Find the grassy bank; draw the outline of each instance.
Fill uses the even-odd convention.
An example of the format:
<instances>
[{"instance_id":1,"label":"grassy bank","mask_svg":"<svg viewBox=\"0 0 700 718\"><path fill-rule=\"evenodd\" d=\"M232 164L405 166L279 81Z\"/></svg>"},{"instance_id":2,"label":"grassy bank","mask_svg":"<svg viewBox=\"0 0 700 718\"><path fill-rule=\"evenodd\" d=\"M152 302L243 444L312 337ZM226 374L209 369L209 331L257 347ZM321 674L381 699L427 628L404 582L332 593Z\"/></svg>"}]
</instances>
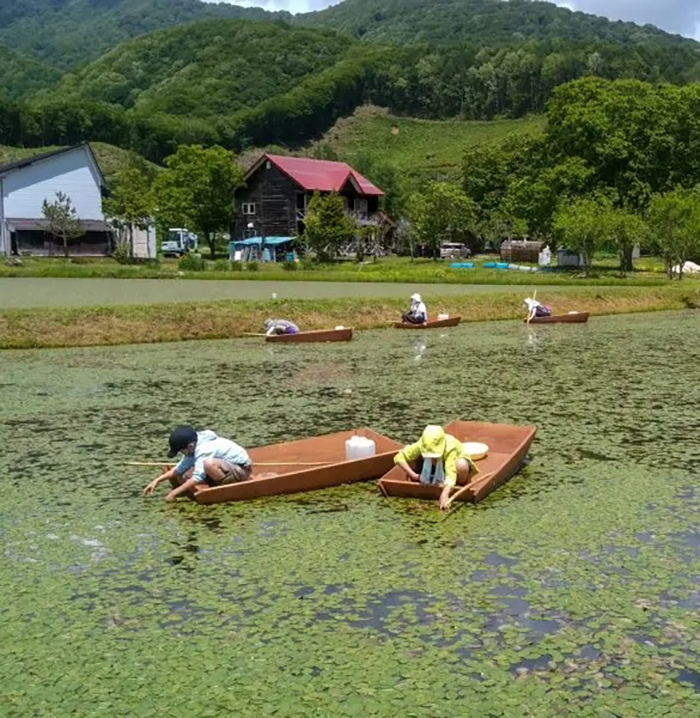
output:
<instances>
[{"instance_id":1,"label":"grassy bank","mask_svg":"<svg viewBox=\"0 0 700 718\"><path fill-rule=\"evenodd\" d=\"M341 325L364 329L385 327L398 318L405 305L403 300L381 299L341 299L337 300L300 300L256 302L222 301L191 304L172 304L59 309L19 310L0 313L0 349L107 345L240 337L249 332L259 332L264 320L271 316L291 318L303 329L326 328ZM553 308L557 313L573 310L588 311L595 315L682 309L700 307L700 290L689 284L646 289L637 287L609 290L584 287L557 293ZM510 294L492 294L449 297L425 297L432 311L460 315L465 322L516 319L524 316L519 299ZM540 295L543 301L548 302L546 295Z\"/></svg>"},{"instance_id":2,"label":"grassy bank","mask_svg":"<svg viewBox=\"0 0 700 718\"><path fill-rule=\"evenodd\" d=\"M207 262L205 271L179 271L177 260L170 259L155 263L132 265L122 265L111 259L84 260L48 259L25 259L22 266L0 265L0 277L105 278L138 279L186 279L360 282L396 282L511 285L629 286L663 286L669 283L657 258L644 258L637 263L638 270L622 278L616 268L617 259L602 255L594 265L594 272L590 277L582 278L577 270L528 272L515 270L484 269L481 264L496 257L478 256L473 269L451 269L449 261L415 260L405 257L388 257L362 264L352 261L340 262L330 265L299 264L292 271L281 264L257 264L250 268L234 264L239 271L233 271L230 264L224 261Z\"/></svg>"},{"instance_id":3,"label":"grassy bank","mask_svg":"<svg viewBox=\"0 0 700 718\"><path fill-rule=\"evenodd\" d=\"M368 155L376 160L389 163L398 168L411 186L437 176L458 179L462 170L462 159L465 148L477 145L486 146L500 143L507 138L515 136L538 136L543 132L545 124L544 116L532 116L515 120L472 121L456 120L426 120L393 116L384 109L366 106L357 109L352 116L339 120L333 128L326 133L321 142L327 144L344 160L353 164L360 157Z\"/></svg>"}]
</instances>

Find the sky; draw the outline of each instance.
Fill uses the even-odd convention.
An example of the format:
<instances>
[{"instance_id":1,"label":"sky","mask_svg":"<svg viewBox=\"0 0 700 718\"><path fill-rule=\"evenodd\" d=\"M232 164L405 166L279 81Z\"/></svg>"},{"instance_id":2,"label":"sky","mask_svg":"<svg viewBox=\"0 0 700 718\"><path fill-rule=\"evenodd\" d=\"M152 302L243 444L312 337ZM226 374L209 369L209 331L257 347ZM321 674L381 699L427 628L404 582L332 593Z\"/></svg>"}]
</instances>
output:
<instances>
[{"instance_id":1,"label":"sky","mask_svg":"<svg viewBox=\"0 0 700 718\"><path fill-rule=\"evenodd\" d=\"M553 0L559 5L578 10L615 19L634 21L640 24L651 23L667 31L693 37L700 40L700 0ZM334 4L334 0L231 0L233 4L262 7L271 10L287 10L294 13L322 9L330 4Z\"/></svg>"}]
</instances>

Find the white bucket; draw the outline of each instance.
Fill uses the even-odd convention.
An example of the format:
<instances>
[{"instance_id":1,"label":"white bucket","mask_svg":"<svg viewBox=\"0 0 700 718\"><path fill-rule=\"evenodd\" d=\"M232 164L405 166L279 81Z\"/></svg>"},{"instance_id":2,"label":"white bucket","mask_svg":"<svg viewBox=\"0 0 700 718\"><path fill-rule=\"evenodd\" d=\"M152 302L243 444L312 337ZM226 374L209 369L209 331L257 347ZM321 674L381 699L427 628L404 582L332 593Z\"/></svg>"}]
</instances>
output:
<instances>
[{"instance_id":1,"label":"white bucket","mask_svg":"<svg viewBox=\"0 0 700 718\"><path fill-rule=\"evenodd\" d=\"M463 447L464 451L471 460L476 461L484 458L488 454L489 446L480 442L464 442Z\"/></svg>"},{"instance_id":2,"label":"white bucket","mask_svg":"<svg viewBox=\"0 0 700 718\"><path fill-rule=\"evenodd\" d=\"M438 314L437 316L437 320L440 321L448 320L450 315L446 313L442 314Z\"/></svg>"}]
</instances>

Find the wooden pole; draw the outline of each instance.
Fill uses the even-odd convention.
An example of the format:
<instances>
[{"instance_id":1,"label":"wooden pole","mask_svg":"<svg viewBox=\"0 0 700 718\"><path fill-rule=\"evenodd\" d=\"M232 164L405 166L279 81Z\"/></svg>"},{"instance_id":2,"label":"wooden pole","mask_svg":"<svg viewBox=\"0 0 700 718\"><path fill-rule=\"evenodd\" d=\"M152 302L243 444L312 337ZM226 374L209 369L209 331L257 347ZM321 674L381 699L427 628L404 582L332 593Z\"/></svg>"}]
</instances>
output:
<instances>
[{"instance_id":1,"label":"wooden pole","mask_svg":"<svg viewBox=\"0 0 700 718\"><path fill-rule=\"evenodd\" d=\"M445 506L446 511L456 499L461 495L470 489L473 482L471 482L462 487L449 498ZM489 473L479 477L480 481L486 478L490 478L494 472Z\"/></svg>"},{"instance_id":2,"label":"wooden pole","mask_svg":"<svg viewBox=\"0 0 700 718\"><path fill-rule=\"evenodd\" d=\"M254 462L254 466L272 466L276 467L299 466L322 466L329 465L334 462L329 462ZM174 463L154 462L147 462L129 461L124 464L131 466L146 466L173 467L178 465Z\"/></svg>"}]
</instances>

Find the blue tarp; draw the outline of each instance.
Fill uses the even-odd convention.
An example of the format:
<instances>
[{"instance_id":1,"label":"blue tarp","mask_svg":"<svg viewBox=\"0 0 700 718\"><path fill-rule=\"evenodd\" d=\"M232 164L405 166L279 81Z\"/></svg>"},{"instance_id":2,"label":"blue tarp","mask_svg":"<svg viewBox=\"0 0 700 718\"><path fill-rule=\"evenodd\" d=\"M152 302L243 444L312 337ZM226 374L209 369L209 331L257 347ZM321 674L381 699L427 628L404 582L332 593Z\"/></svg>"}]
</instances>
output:
<instances>
[{"instance_id":1,"label":"blue tarp","mask_svg":"<svg viewBox=\"0 0 700 718\"><path fill-rule=\"evenodd\" d=\"M261 246L263 245L268 246L272 246L284 244L292 241L293 237L253 237L242 240L232 241L230 243L230 247Z\"/></svg>"}]
</instances>

